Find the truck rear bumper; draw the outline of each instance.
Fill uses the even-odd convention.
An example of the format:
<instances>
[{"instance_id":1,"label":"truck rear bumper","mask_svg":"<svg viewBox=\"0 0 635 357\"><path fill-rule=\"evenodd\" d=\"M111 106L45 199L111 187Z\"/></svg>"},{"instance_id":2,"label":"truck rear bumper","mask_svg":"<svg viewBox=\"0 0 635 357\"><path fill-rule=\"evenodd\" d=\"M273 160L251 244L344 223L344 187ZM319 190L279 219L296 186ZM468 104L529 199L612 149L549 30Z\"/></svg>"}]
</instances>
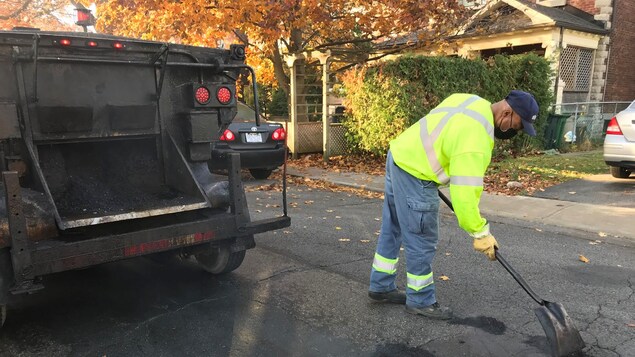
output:
<instances>
[{"instance_id":1,"label":"truck rear bumper","mask_svg":"<svg viewBox=\"0 0 635 357\"><path fill-rule=\"evenodd\" d=\"M236 231L242 237L290 226L290 218L285 216L251 222L241 226L235 224L236 218L229 213L215 215L207 219L164 227L153 228L137 231L111 235L75 242L65 242L53 240L38 243L31 252L33 272L35 276L40 276L63 271L81 268L117 260L185 247L197 245L236 237Z\"/></svg>"}]
</instances>

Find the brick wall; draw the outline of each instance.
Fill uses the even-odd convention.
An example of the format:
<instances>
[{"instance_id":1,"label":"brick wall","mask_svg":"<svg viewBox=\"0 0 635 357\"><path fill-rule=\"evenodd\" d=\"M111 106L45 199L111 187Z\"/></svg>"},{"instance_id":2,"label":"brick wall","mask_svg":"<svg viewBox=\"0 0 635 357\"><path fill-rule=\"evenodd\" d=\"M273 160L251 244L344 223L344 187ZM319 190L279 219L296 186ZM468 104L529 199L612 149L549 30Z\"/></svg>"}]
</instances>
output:
<instances>
[{"instance_id":1,"label":"brick wall","mask_svg":"<svg viewBox=\"0 0 635 357\"><path fill-rule=\"evenodd\" d=\"M614 0L614 6L612 27L612 31L610 37L610 55L609 57L605 101L631 101L635 99L635 31L635 1L631 0Z\"/></svg>"},{"instance_id":2,"label":"brick wall","mask_svg":"<svg viewBox=\"0 0 635 357\"><path fill-rule=\"evenodd\" d=\"M595 14L599 12L595 5L596 0L567 0L567 4L577 8L591 14Z\"/></svg>"}]
</instances>

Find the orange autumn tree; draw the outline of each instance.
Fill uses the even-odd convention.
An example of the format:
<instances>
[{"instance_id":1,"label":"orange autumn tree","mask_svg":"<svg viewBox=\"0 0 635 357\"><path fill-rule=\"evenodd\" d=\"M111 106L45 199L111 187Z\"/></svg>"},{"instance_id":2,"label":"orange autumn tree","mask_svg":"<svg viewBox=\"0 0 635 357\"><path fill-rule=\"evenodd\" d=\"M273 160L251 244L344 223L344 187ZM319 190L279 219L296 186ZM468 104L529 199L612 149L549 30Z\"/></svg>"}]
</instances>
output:
<instances>
[{"instance_id":1,"label":"orange autumn tree","mask_svg":"<svg viewBox=\"0 0 635 357\"><path fill-rule=\"evenodd\" d=\"M465 11L458 0L429 0L425 1L399 0L160 0L101 0L97 12L97 30L116 34L154 40L169 41L216 47L218 40L226 38L228 33L247 45L253 56L271 62L270 67L278 84L288 93L289 89L289 80L285 71L284 55L301 53L314 50L330 50L342 53L349 63L360 63L382 57L388 53L400 51L404 46L413 46L412 42L395 46L389 51L377 52L375 48L377 43L395 36L413 33L418 33L418 43L430 44L444 38L464 19Z\"/></svg>"},{"instance_id":2,"label":"orange autumn tree","mask_svg":"<svg viewBox=\"0 0 635 357\"><path fill-rule=\"evenodd\" d=\"M34 27L42 30L59 31L78 31L78 27L71 24L65 23L60 18L66 16L68 11L65 7L72 4L69 0L5 0L1 2L0 11L0 30L10 30L15 27ZM74 13L69 15L74 17Z\"/></svg>"}]
</instances>

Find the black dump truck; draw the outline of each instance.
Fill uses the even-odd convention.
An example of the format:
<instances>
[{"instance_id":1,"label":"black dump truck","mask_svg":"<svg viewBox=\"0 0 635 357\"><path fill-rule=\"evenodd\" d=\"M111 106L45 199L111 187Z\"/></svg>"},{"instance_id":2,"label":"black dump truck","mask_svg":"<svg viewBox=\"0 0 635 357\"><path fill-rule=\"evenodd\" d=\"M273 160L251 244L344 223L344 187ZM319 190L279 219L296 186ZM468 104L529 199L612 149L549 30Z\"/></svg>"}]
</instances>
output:
<instances>
[{"instance_id":1,"label":"black dump truck","mask_svg":"<svg viewBox=\"0 0 635 357\"><path fill-rule=\"evenodd\" d=\"M0 192L0 320L4 324L9 300L43 288L43 277L52 273L84 268L112 261L154 254L177 254L192 260L212 274L227 273L241 265L247 249L255 247L254 234L290 226L285 206L281 215L251 222L240 174L240 158L235 154L228 155L228 175L212 175L208 169L212 142L218 139L236 115L236 80L240 73L249 73L255 89L255 74L245 63L245 48L235 44L228 49L215 49L138 40L99 34L50 32L22 29L14 31L0 31L0 166L2 173Z\"/></svg>"}]
</instances>

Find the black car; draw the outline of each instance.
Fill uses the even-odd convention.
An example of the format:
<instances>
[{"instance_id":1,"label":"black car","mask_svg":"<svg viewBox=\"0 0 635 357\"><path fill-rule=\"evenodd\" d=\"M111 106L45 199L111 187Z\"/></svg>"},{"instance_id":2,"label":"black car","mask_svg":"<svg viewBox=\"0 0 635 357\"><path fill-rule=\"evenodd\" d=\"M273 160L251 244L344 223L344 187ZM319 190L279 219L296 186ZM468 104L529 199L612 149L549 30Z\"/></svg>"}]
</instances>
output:
<instances>
[{"instance_id":1,"label":"black car","mask_svg":"<svg viewBox=\"0 0 635 357\"><path fill-rule=\"evenodd\" d=\"M237 114L228 128L222 135L219 141L214 142L212 146L212 159L209 164L211 170L226 169L226 154L233 152L239 153L242 168L248 169L253 177L257 179L265 179L269 177L272 171L284 163L285 155L285 143L286 133L284 128L281 124L269 122L260 116L260 125L256 126L254 110L243 103L238 102Z\"/></svg>"}]
</instances>

